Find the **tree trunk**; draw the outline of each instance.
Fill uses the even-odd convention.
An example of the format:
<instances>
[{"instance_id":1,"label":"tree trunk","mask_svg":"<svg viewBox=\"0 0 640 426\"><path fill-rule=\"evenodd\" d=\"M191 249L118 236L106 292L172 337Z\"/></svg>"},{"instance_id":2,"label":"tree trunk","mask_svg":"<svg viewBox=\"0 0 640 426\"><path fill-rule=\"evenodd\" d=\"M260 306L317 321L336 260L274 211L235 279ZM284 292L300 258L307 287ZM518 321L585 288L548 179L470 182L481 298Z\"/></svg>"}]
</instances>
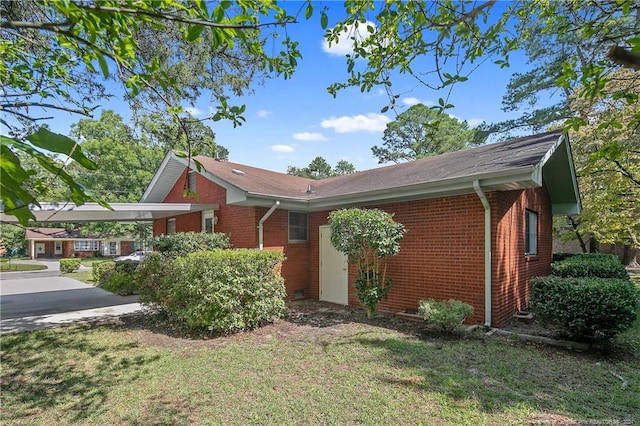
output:
<instances>
[{"instance_id":1,"label":"tree trunk","mask_svg":"<svg viewBox=\"0 0 640 426\"><path fill-rule=\"evenodd\" d=\"M366 315L367 315L367 319L373 319L375 315L376 309L371 307L365 307Z\"/></svg>"},{"instance_id":2,"label":"tree trunk","mask_svg":"<svg viewBox=\"0 0 640 426\"><path fill-rule=\"evenodd\" d=\"M622 263L626 266L635 268L640 267L640 265L638 262L638 250L629 245L625 245L624 247Z\"/></svg>"}]
</instances>

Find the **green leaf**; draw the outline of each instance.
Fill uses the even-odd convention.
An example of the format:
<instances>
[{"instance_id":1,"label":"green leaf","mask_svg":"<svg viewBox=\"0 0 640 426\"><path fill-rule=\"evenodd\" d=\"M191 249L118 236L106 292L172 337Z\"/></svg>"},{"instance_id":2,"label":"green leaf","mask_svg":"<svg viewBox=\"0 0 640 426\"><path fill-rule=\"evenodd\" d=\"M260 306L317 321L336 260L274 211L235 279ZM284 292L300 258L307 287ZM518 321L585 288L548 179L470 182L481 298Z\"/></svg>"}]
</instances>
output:
<instances>
[{"instance_id":1,"label":"green leaf","mask_svg":"<svg viewBox=\"0 0 640 426\"><path fill-rule=\"evenodd\" d=\"M313 13L313 9L314 9L312 4L310 3L309 3L306 8L305 13L305 17L307 20L311 17Z\"/></svg>"},{"instance_id":2,"label":"green leaf","mask_svg":"<svg viewBox=\"0 0 640 426\"><path fill-rule=\"evenodd\" d=\"M323 11L321 14L321 26L323 30L327 28L328 24L328 17L326 13L326 12Z\"/></svg>"},{"instance_id":3,"label":"green leaf","mask_svg":"<svg viewBox=\"0 0 640 426\"><path fill-rule=\"evenodd\" d=\"M192 42L198 39L203 31L205 27L202 25L191 25L188 30L186 38L187 41Z\"/></svg>"},{"instance_id":4,"label":"green leaf","mask_svg":"<svg viewBox=\"0 0 640 426\"><path fill-rule=\"evenodd\" d=\"M97 57L101 70L103 74L104 78L108 78L109 74L109 68L106 60L104 56L102 55L98 55Z\"/></svg>"},{"instance_id":5,"label":"green leaf","mask_svg":"<svg viewBox=\"0 0 640 426\"><path fill-rule=\"evenodd\" d=\"M85 168L91 170L97 170L97 165L91 160L84 155L79 144L70 138L66 136L55 133L41 127L38 131L26 138L28 140L34 145L52 152L63 154L68 156Z\"/></svg>"}]
</instances>

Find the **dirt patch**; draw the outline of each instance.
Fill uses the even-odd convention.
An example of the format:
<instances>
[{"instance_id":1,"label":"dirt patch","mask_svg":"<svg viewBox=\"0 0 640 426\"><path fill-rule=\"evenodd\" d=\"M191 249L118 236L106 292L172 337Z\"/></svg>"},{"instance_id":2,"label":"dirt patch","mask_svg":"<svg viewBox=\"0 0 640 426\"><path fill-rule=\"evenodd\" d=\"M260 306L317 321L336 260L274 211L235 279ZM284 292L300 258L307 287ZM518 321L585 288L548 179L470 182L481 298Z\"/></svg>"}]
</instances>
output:
<instances>
[{"instance_id":1,"label":"dirt patch","mask_svg":"<svg viewBox=\"0 0 640 426\"><path fill-rule=\"evenodd\" d=\"M137 339L155 346L175 349L224 346L233 341L251 339L259 343L275 338L285 338L300 335L310 338L333 335L357 328L364 324L375 327L391 329L410 336L424 339L432 337L443 337L436 333L430 332L422 322L410 321L396 317L392 314L380 312L371 320L367 319L364 311L357 308L316 301L304 300L288 302L285 317L257 329L224 336L212 336L204 334L192 334L158 314L151 314L123 317L110 323L113 327L118 328L127 333L135 333Z\"/></svg>"}]
</instances>

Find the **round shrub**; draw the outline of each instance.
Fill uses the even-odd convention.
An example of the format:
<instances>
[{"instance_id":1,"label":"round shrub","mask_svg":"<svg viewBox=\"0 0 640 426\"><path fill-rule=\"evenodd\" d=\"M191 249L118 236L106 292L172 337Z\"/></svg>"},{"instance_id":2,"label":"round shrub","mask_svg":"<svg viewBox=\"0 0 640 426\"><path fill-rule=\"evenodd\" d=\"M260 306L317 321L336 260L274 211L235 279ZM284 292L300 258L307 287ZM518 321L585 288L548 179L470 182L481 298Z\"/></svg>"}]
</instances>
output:
<instances>
[{"instance_id":1,"label":"round shrub","mask_svg":"<svg viewBox=\"0 0 640 426\"><path fill-rule=\"evenodd\" d=\"M72 273L78 270L81 264L81 259L79 258L62 258L64 259L60 259L60 271L64 273Z\"/></svg>"},{"instance_id":2,"label":"round shrub","mask_svg":"<svg viewBox=\"0 0 640 426\"><path fill-rule=\"evenodd\" d=\"M427 300L420 300L419 305L419 313L424 316L426 322L436 326L447 332L453 332L459 327L468 316L472 315L474 310L472 306L458 300L452 299L445 301L436 301L432 298Z\"/></svg>"},{"instance_id":3,"label":"round shrub","mask_svg":"<svg viewBox=\"0 0 640 426\"><path fill-rule=\"evenodd\" d=\"M229 249L231 246L228 235L221 233L206 233L187 232L161 236L154 238L154 250L161 253L165 253L173 257L185 256L193 252L220 249Z\"/></svg>"},{"instance_id":4,"label":"round shrub","mask_svg":"<svg viewBox=\"0 0 640 426\"><path fill-rule=\"evenodd\" d=\"M612 278L628 279L629 275L624 266L614 255L595 253L587 253L573 256L561 261L552 264L552 274L561 277L589 277Z\"/></svg>"},{"instance_id":5,"label":"round shrub","mask_svg":"<svg viewBox=\"0 0 640 426\"><path fill-rule=\"evenodd\" d=\"M638 291L631 281L620 279L592 278L564 278L552 276L536 277L531 280L530 309L542 323L555 326L574 338L583 339L608 339L629 329L633 324L636 318L638 305L640 300Z\"/></svg>"},{"instance_id":6,"label":"round shrub","mask_svg":"<svg viewBox=\"0 0 640 426\"><path fill-rule=\"evenodd\" d=\"M147 257L135 273L139 286L140 302L160 308L177 320L195 330L206 330L218 334L223 334L255 328L283 315L285 306L284 301L285 291L284 280L280 274L280 264L285 258L280 252L239 249L233 250L199 251L183 257L171 258L158 253Z\"/></svg>"},{"instance_id":7,"label":"round shrub","mask_svg":"<svg viewBox=\"0 0 640 426\"><path fill-rule=\"evenodd\" d=\"M92 267L93 280L96 286L100 286L107 282L111 274L115 268L115 262L102 262L98 263L94 263Z\"/></svg>"},{"instance_id":8,"label":"round shrub","mask_svg":"<svg viewBox=\"0 0 640 426\"><path fill-rule=\"evenodd\" d=\"M126 272L120 271L116 270L112 270L105 282L98 286L107 291L124 296L134 294L137 292L137 285L133 274Z\"/></svg>"}]
</instances>

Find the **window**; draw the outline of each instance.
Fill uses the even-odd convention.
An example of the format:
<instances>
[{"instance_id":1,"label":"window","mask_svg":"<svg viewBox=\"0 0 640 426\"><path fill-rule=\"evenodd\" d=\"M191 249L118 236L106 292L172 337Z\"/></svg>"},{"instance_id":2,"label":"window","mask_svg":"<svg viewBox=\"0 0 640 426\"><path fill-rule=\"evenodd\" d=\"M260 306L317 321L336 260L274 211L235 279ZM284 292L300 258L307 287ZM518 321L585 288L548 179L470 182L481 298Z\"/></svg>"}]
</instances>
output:
<instances>
[{"instance_id":1,"label":"window","mask_svg":"<svg viewBox=\"0 0 640 426\"><path fill-rule=\"evenodd\" d=\"M289 241L297 241L301 242L303 241L307 241L308 230L307 219L307 214L298 212L289 212Z\"/></svg>"},{"instance_id":2,"label":"window","mask_svg":"<svg viewBox=\"0 0 640 426\"><path fill-rule=\"evenodd\" d=\"M191 170L188 174L188 188L189 192L194 193L196 192L196 172L192 171Z\"/></svg>"},{"instance_id":3,"label":"window","mask_svg":"<svg viewBox=\"0 0 640 426\"><path fill-rule=\"evenodd\" d=\"M534 212L526 209L525 216L525 255L537 255L537 241L538 219L538 215Z\"/></svg>"},{"instance_id":4,"label":"window","mask_svg":"<svg viewBox=\"0 0 640 426\"><path fill-rule=\"evenodd\" d=\"M176 233L176 219L174 218L167 220L167 235L171 235Z\"/></svg>"},{"instance_id":5,"label":"window","mask_svg":"<svg viewBox=\"0 0 640 426\"><path fill-rule=\"evenodd\" d=\"M214 216L214 211L212 210L210 211L203 211L202 214L202 232L207 233L213 233L214 231L214 223L215 225Z\"/></svg>"},{"instance_id":6,"label":"window","mask_svg":"<svg viewBox=\"0 0 640 426\"><path fill-rule=\"evenodd\" d=\"M77 251L95 251L99 250L99 241L95 240L78 240L74 241L74 250Z\"/></svg>"}]
</instances>

